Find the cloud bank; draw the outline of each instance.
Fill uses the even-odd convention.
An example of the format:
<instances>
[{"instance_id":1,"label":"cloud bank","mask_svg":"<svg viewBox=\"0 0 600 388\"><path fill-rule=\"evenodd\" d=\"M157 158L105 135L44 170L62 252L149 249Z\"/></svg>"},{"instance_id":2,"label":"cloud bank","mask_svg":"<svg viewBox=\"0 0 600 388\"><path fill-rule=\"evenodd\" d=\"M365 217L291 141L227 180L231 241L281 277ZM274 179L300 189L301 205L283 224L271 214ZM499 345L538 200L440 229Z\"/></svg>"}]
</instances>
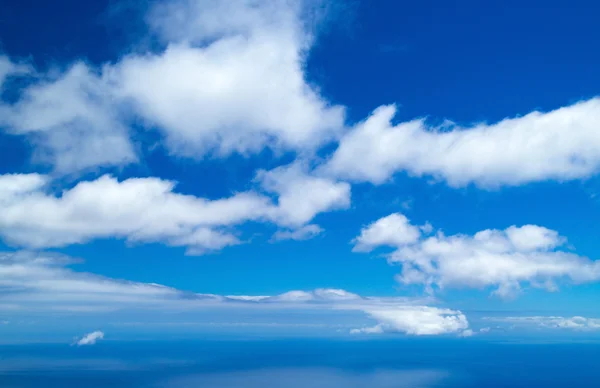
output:
<instances>
[{"instance_id":1,"label":"cloud bank","mask_svg":"<svg viewBox=\"0 0 600 388\"><path fill-rule=\"evenodd\" d=\"M221 311L260 311L264 312L307 311L316 318L325 313L346 320L344 312L364 314L377 322L380 332L396 332L411 335L431 335L459 333L468 328L468 322L464 314L459 311L421 305L429 300L411 298L389 297L365 297L340 289L318 289L310 291L295 290L272 296L226 295L203 294L184 291L152 283L143 283L114 279L72 270L68 266L77 264L76 260L62 255L52 254L36 254L28 252L0 253L0 312L20 313L27 312L47 313L72 312L89 314L124 311L152 311L157 313L183 311L205 311L217 309ZM101 338L97 332L83 339L85 345Z\"/></svg>"}]
</instances>

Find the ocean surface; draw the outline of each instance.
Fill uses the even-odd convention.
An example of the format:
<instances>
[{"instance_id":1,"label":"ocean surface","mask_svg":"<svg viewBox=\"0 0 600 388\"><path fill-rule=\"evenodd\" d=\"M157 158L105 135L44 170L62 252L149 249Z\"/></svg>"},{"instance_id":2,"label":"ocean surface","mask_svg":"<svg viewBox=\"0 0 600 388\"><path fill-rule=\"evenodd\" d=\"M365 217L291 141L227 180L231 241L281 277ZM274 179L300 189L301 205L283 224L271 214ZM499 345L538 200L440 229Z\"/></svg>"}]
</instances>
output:
<instances>
[{"instance_id":1,"label":"ocean surface","mask_svg":"<svg viewBox=\"0 0 600 388\"><path fill-rule=\"evenodd\" d=\"M318 388L493 387L600 387L600 343L512 343L465 339L339 340L311 340L234 341L128 342L105 341L89 347L78 347L54 344L0 345L0 388L54 387L67 388L127 387L212 388L290 388L313 387Z\"/></svg>"}]
</instances>

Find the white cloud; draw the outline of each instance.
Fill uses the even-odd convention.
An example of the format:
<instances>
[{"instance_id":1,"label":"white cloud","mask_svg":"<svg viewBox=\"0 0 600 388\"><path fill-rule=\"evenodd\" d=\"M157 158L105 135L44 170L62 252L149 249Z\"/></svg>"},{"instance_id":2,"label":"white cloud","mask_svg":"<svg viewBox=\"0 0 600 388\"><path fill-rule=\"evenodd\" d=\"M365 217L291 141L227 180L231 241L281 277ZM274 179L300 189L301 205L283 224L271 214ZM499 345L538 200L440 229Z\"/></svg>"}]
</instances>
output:
<instances>
[{"instance_id":1,"label":"white cloud","mask_svg":"<svg viewBox=\"0 0 600 388\"><path fill-rule=\"evenodd\" d=\"M276 232L273 236L272 240L275 241L290 240L294 240L299 241L311 239L322 233L323 229L319 225L313 224L309 224L294 230L280 230Z\"/></svg>"},{"instance_id":2,"label":"white cloud","mask_svg":"<svg viewBox=\"0 0 600 388\"><path fill-rule=\"evenodd\" d=\"M430 290L434 286L441 287L468 287L477 288L496 287L495 294L504 297L512 296L519 291L524 283L553 291L557 288L556 282L565 279L578 283L591 282L600 280L600 263L559 249L565 241L557 232L536 225L512 226L504 230L483 230L471 236L467 235L446 236L440 230L435 236L427 237L422 235L414 239L413 232L418 229L403 218L396 215L393 219L400 220L401 229L397 223L389 223L389 216L376 222L362 231L356 242L355 250L371 250L378 246L389 246L396 249L388 257L388 262L402 265L402 270L397 279L404 284L423 284Z\"/></svg>"},{"instance_id":3,"label":"white cloud","mask_svg":"<svg viewBox=\"0 0 600 388\"><path fill-rule=\"evenodd\" d=\"M94 345L99 340L105 339L104 338L104 333L101 331L95 331L87 334L77 341L77 346Z\"/></svg>"},{"instance_id":4,"label":"white cloud","mask_svg":"<svg viewBox=\"0 0 600 388\"><path fill-rule=\"evenodd\" d=\"M376 221L362 229L360 234L354 241L355 245L352 251L359 252L369 252L379 246L399 246L416 242L421 237L421 233L418 227L411 225L407 217L399 213L393 213Z\"/></svg>"},{"instance_id":5,"label":"white cloud","mask_svg":"<svg viewBox=\"0 0 600 388\"><path fill-rule=\"evenodd\" d=\"M324 169L335 176L356 181L369 181L377 184L385 182L397 172L404 171L416 176L431 176L446 180L450 186L459 187L473 183L482 187L495 187L505 185L515 185L551 179L568 180L583 178L596 174L600 168L600 135L597 124L600 120L600 99L595 98L545 113L533 112L521 117L506 119L494 124L480 124L470 127L463 127L452 125L448 128L433 128L420 119L392 125L391 121L396 113L396 106L381 106L365 121L359 124L341 139L339 146Z\"/></svg>"},{"instance_id":6,"label":"white cloud","mask_svg":"<svg viewBox=\"0 0 600 388\"><path fill-rule=\"evenodd\" d=\"M297 162L286 166L279 167L269 171L258 171L257 179L266 191L278 194L278 205L271 216L279 224L295 227L301 226L313 219L316 214L329 211L349 208L351 200L351 186L347 183L333 180L312 175L301 163Z\"/></svg>"},{"instance_id":7,"label":"white cloud","mask_svg":"<svg viewBox=\"0 0 600 388\"><path fill-rule=\"evenodd\" d=\"M51 163L59 174L78 172L99 166L121 166L138 160L130 137L130 124L136 122L160 131L166 137L166 145L171 153L197 158L207 155L226 156L232 153L251 154L268 147L275 151L312 152L326 142L336 139L344 128L344 107L329 105L305 79L304 70L307 53L313 43L311 13L305 11L312 1L293 2L272 0L258 2L233 0L215 1L172 0L155 2L147 17L149 34L157 33L164 41L164 50L151 53L125 53L118 61L94 68L81 62L74 63L65 71L34 72L0 55L0 85L10 75L27 76L27 81L16 103L0 102L0 125L11 133L26 135L36 144L35 154L40 161Z\"/></svg>"},{"instance_id":8,"label":"white cloud","mask_svg":"<svg viewBox=\"0 0 600 388\"><path fill-rule=\"evenodd\" d=\"M337 135L343 127L344 111L342 107L330 107L304 78L304 61L312 40L302 16L303 2L285 2L269 0L260 2L226 0L221 2L177 0L158 5L149 15L148 22L168 43L165 51L157 54L129 55L109 71L118 96L130 102L139 115L159 128L166 136L168 147L172 152L194 157L201 157L206 154L228 155L234 152L245 154L257 152L267 147L277 150L310 150Z\"/></svg>"},{"instance_id":9,"label":"white cloud","mask_svg":"<svg viewBox=\"0 0 600 388\"><path fill-rule=\"evenodd\" d=\"M192 249L216 249L238 243L237 238L221 228L251 220L266 219L273 209L270 199L252 192L240 193L228 198L213 201L173 192L174 182L151 178L134 178L120 181L110 176L104 176L92 181L79 182L73 189L63 191L59 197L44 191L45 178L36 174L0 176L0 234L10 243L34 248L47 247L57 247L84 242L98 238L118 237L133 241L158 241L177 246L186 246Z\"/></svg>"},{"instance_id":10,"label":"white cloud","mask_svg":"<svg viewBox=\"0 0 600 388\"><path fill-rule=\"evenodd\" d=\"M350 324L347 313L353 313L364 319L363 314L377 321L383 332L400 332L410 335L431 335L447 333L459 333L468 327L466 317L460 311L424 306L432 300L396 297L375 297L361 296L341 289L325 288L310 290L295 290L272 296L262 296L245 295L227 296L186 292L157 284L134 282L109 278L73 270L69 266L78 262L68 257L55 254L37 254L29 252L0 253L0 313L4 304L13 306L10 311L15 317L19 312L54 313L62 311L80 314L102 313L120 311L138 311L151 309L153 318L159 312L212 311L217 307L222 311L244 310L244 319L254 312L266 311L270 314L278 310L282 312L293 310L308 311L317 318L327 316L335 322L342 318L345 324ZM302 323L306 324L311 322L286 322L286 324Z\"/></svg>"},{"instance_id":11,"label":"white cloud","mask_svg":"<svg viewBox=\"0 0 600 388\"><path fill-rule=\"evenodd\" d=\"M197 254L241 243L232 227L248 221L274 222L279 225L294 228L287 233L281 231L277 238L308 238L321 230L317 225L305 225L319 213L349 206L350 190L349 185L307 175L293 166L260 173L263 187L278 194L277 204L267 196L252 191L237 193L227 198L211 200L174 192L175 183L157 178L132 178L120 181L113 177L106 175L92 181L81 181L76 186L57 195L47 191L48 177L37 174L17 174L0 176L0 235L11 244L33 248L58 247L81 243L100 238L124 238L131 242L161 242L173 246L186 246L189 254Z\"/></svg>"},{"instance_id":12,"label":"white cloud","mask_svg":"<svg viewBox=\"0 0 600 388\"><path fill-rule=\"evenodd\" d=\"M485 320L508 323L515 325L526 326L536 326L541 328L558 329L565 329L581 331L600 330L600 319L596 318L590 318L579 316L568 317L556 316L522 316L518 317L484 317Z\"/></svg>"},{"instance_id":13,"label":"white cloud","mask_svg":"<svg viewBox=\"0 0 600 388\"><path fill-rule=\"evenodd\" d=\"M36 146L35 155L38 160L52 164L56 172L62 174L76 172L99 166L119 166L136 161L137 157L129 138L128 129L122 119L116 102L109 87L103 78L83 63L76 63L63 73L36 78L21 91L20 99L12 104L0 103L0 125L6 128L9 133L21 135L28 135Z\"/></svg>"},{"instance_id":14,"label":"white cloud","mask_svg":"<svg viewBox=\"0 0 600 388\"><path fill-rule=\"evenodd\" d=\"M386 332L398 332L413 335L437 335L451 333L459 333L463 335L469 326L466 316L459 311L423 306L409 306L390 309L391 308L371 308L366 309L366 313L379 322L377 326L353 330L352 333L357 333L378 334Z\"/></svg>"}]
</instances>

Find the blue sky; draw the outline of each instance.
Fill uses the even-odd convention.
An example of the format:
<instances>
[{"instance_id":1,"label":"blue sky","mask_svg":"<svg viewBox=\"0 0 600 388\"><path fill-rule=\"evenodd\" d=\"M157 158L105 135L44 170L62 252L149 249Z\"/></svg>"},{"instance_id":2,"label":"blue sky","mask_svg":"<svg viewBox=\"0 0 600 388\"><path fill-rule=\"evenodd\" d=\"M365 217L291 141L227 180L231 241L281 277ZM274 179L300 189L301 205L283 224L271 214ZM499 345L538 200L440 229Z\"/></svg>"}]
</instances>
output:
<instances>
[{"instance_id":1,"label":"blue sky","mask_svg":"<svg viewBox=\"0 0 600 388\"><path fill-rule=\"evenodd\" d=\"M306 1L283 4L275 1L94 1L0 3L0 129L0 237L3 250L0 263L0 339L63 338L101 330L107 334L161 336L167 326L192 336L207 332L246 334L275 330L282 335L389 335L520 336L526 333L591 337L600 329L598 242L600 142L600 88L597 7L593 2L427 2Z\"/></svg>"}]
</instances>

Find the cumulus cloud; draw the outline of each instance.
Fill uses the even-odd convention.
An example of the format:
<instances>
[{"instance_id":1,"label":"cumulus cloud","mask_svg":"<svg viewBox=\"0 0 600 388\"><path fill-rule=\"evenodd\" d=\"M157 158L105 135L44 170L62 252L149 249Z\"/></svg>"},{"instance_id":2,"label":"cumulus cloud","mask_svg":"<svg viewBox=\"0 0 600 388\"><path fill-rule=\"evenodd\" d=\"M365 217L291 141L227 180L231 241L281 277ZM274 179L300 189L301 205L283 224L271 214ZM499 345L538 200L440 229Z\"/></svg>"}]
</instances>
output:
<instances>
[{"instance_id":1,"label":"cumulus cloud","mask_svg":"<svg viewBox=\"0 0 600 388\"><path fill-rule=\"evenodd\" d=\"M308 311L316 318L328 315L330 319L349 319L344 312L374 319L382 332L399 332L411 335L431 335L449 333L459 333L469 327L466 318L460 311L424 306L432 300L400 297L376 297L362 296L342 289L324 288L312 290L294 290L276 295L219 295L188 292L152 283L143 283L109 278L70 269L78 261L66 256L55 254L37 254L29 252L0 252L0 313L7 306L11 306L11 315L20 312L55 313L60 311L83 314L101 313L117 311L137 311L150 309L154 312L171 311L211 311L218 307L222 311L244 310L246 319L253 312L267 311L271 313L277 310L286 311L295 310Z\"/></svg>"},{"instance_id":2,"label":"cumulus cloud","mask_svg":"<svg viewBox=\"0 0 600 388\"><path fill-rule=\"evenodd\" d=\"M568 317L556 316L522 316L518 317L484 317L485 320L508 323L520 326L536 326L541 328L558 329L564 329L582 331L587 331L600 330L600 319L596 318L590 318L579 316Z\"/></svg>"},{"instance_id":3,"label":"cumulus cloud","mask_svg":"<svg viewBox=\"0 0 600 388\"><path fill-rule=\"evenodd\" d=\"M303 10L309 1L285 2L268 0L259 2L228 0L218 2L204 1L176 0L158 3L148 17L149 24L167 43L166 51L155 54L127 56L111 70L111 78L116 86L116 93L131 103L139 115L159 128L165 134L168 146L172 152L199 158L208 153L227 155L233 152L245 154L257 152L266 147L278 150L308 150L334 138L343 127L344 111L342 107L330 106L304 78L305 53L311 47L312 37L302 16L308 15Z\"/></svg>"},{"instance_id":4,"label":"cumulus cloud","mask_svg":"<svg viewBox=\"0 0 600 388\"><path fill-rule=\"evenodd\" d=\"M0 102L0 127L4 127L10 133L17 135L27 135L36 146L35 155L38 160L53 165L56 172L62 174L76 172L99 166L120 166L136 161L137 157L129 138L129 131L123 119L110 87L102 77L84 63L76 63L63 73L46 75L22 73L29 81L20 93L20 98L13 104Z\"/></svg>"},{"instance_id":5,"label":"cumulus cloud","mask_svg":"<svg viewBox=\"0 0 600 388\"><path fill-rule=\"evenodd\" d=\"M459 333L464 336L467 331L469 324L465 315L459 311L423 306L411 306L407 307L397 308L392 309L386 308L379 308L367 309L366 313L379 322L376 326L352 330L351 333L381 334L387 332L398 332L413 335L437 335L451 333Z\"/></svg>"},{"instance_id":6,"label":"cumulus cloud","mask_svg":"<svg viewBox=\"0 0 600 388\"><path fill-rule=\"evenodd\" d=\"M84 181L56 196L45 190L46 177L34 174L0 176L0 234L10 243L34 248L47 247L56 247L85 242L96 238L119 237L132 241L160 241L172 245L189 247L193 249L217 249L239 242L236 237L218 228L254 219L266 218L273 211L270 199L252 192L240 193L228 198L213 201L173 192L174 182L153 178L135 178L119 181L113 177L106 175L92 181Z\"/></svg>"},{"instance_id":7,"label":"cumulus cloud","mask_svg":"<svg viewBox=\"0 0 600 388\"><path fill-rule=\"evenodd\" d=\"M565 279L578 283L592 282L600 280L600 263L560 249L566 240L556 232L537 225L512 226L504 230L486 229L471 235L460 235L447 236L441 231L430 237L423 235L422 229L410 224L406 217L396 214L377 221L363 229L360 236L355 240L355 250L371 250L379 246L386 246L396 248L388 257L388 262L402 265L402 270L397 279L404 284L422 284L430 291L434 285L441 288L450 287L495 288L494 294L504 297L513 296L519 291L524 283L534 287L541 287L552 291L557 288L556 282Z\"/></svg>"},{"instance_id":8,"label":"cumulus cloud","mask_svg":"<svg viewBox=\"0 0 600 388\"><path fill-rule=\"evenodd\" d=\"M597 126L600 116L600 99L595 98L548 112L532 112L521 117L506 119L493 124L478 124L469 128L451 124L441 128L431 127L422 118L393 125L391 122L396 113L396 106L383 106L374 111L370 117L357 125L341 139L339 146L324 169L335 176L356 181L367 181L379 184L385 182L397 172L403 171L415 176L430 176L447 181L450 186L461 187L471 183L487 188L553 179L560 180L570 180L588 177L597 173L600 167L600 137Z\"/></svg>"},{"instance_id":9,"label":"cumulus cloud","mask_svg":"<svg viewBox=\"0 0 600 388\"><path fill-rule=\"evenodd\" d=\"M349 206L350 189L348 185L310 176L302 172L289 168L260 173L263 187L279 195L276 203L265 195L252 191L239 193L227 198L212 200L175 193L175 182L153 178L132 178L120 181L108 174L92 181L81 181L76 186L57 195L47 191L49 177L37 174L16 174L0 176L0 234L8 243L31 248L58 247L85 242L100 238L124 238L131 242L162 242L172 246L185 246L191 255L242 243L231 227L249 221L273 222L293 229L287 232L283 231L277 235L277 239L305 239L320 233L320 228L315 225L304 225L319 213Z\"/></svg>"},{"instance_id":10,"label":"cumulus cloud","mask_svg":"<svg viewBox=\"0 0 600 388\"><path fill-rule=\"evenodd\" d=\"M97 341L100 340L104 339L104 333L101 331L95 331L90 333L89 333L84 336L76 342L77 346L81 346L92 345L96 344Z\"/></svg>"},{"instance_id":11,"label":"cumulus cloud","mask_svg":"<svg viewBox=\"0 0 600 388\"><path fill-rule=\"evenodd\" d=\"M316 214L328 211L349 208L351 200L351 186L347 183L316 176L308 171L305 166L298 162L268 171L258 171L257 179L265 190L278 195L278 205L271 216L280 224L296 227L301 226L313 219ZM313 226L312 233L317 230Z\"/></svg>"},{"instance_id":12,"label":"cumulus cloud","mask_svg":"<svg viewBox=\"0 0 600 388\"><path fill-rule=\"evenodd\" d=\"M361 234L354 240L355 245L352 251L359 252L369 252L379 246L399 246L416 242L421 236L421 232L418 227L411 225L407 217L399 213L395 213L382 218L367 226L361 230Z\"/></svg>"},{"instance_id":13,"label":"cumulus cloud","mask_svg":"<svg viewBox=\"0 0 600 388\"><path fill-rule=\"evenodd\" d=\"M148 34L158 36L164 45L163 49L145 53L124 53L119 60L96 68L79 61L63 70L33 71L0 55L0 84L10 76L21 76L26 78L15 102L0 101L0 125L10 133L28 136L36 146L36 158L53 165L57 173L73 173L99 166L121 166L138 160L128 131L133 122L158 130L164 135L170 153L199 158L208 155L227 156L234 152L246 155L260 152L265 146L275 151L312 152L326 142L336 139L344 127L344 107L331 105L320 96L318 90L306 81L304 73L305 59L313 41L314 12L305 12L315 1L294 2L270 0L260 2L232 0L214 1L169 0L154 2L147 16Z\"/></svg>"}]
</instances>

